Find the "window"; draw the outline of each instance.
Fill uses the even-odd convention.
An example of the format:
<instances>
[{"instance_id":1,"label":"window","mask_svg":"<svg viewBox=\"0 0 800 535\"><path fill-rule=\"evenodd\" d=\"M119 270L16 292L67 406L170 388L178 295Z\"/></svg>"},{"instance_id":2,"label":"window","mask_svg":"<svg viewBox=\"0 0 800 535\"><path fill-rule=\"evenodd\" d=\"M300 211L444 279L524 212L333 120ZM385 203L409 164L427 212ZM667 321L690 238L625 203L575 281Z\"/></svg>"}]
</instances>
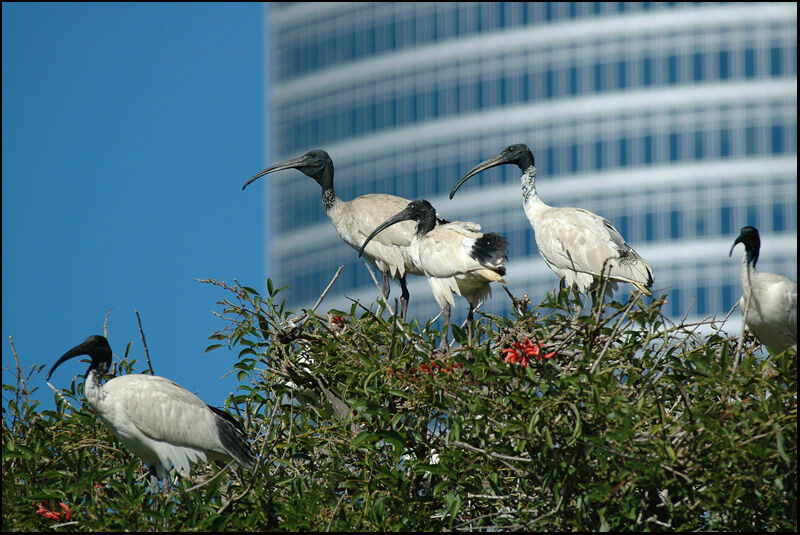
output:
<instances>
[{"instance_id":1,"label":"window","mask_svg":"<svg viewBox=\"0 0 800 535\"><path fill-rule=\"evenodd\" d=\"M781 199L774 199L772 206L772 230L778 232L786 230L786 220L784 211L785 209L785 205Z\"/></svg>"},{"instance_id":2,"label":"window","mask_svg":"<svg viewBox=\"0 0 800 535\"><path fill-rule=\"evenodd\" d=\"M674 207L670 213L670 227L671 231L670 236L671 239L680 239L682 236L682 211Z\"/></svg>"},{"instance_id":3,"label":"window","mask_svg":"<svg viewBox=\"0 0 800 535\"><path fill-rule=\"evenodd\" d=\"M676 161L679 159L680 149L680 138L678 133L671 133L669 136L669 152L671 161Z\"/></svg>"},{"instance_id":4,"label":"window","mask_svg":"<svg viewBox=\"0 0 800 535\"><path fill-rule=\"evenodd\" d=\"M598 170L602 169L604 166L604 142L598 140L595 144L595 163L594 167Z\"/></svg>"},{"instance_id":5,"label":"window","mask_svg":"<svg viewBox=\"0 0 800 535\"><path fill-rule=\"evenodd\" d=\"M775 46L770 49L770 76L776 77L782 75L782 48Z\"/></svg>"},{"instance_id":6,"label":"window","mask_svg":"<svg viewBox=\"0 0 800 535\"><path fill-rule=\"evenodd\" d=\"M707 292L707 288L704 286L699 286L697 289L697 314L703 315L708 313Z\"/></svg>"},{"instance_id":7,"label":"window","mask_svg":"<svg viewBox=\"0 0 800 535\"><path fill-rule=\"evenodd\" d=\"M745 127L745 151L747 155L754 155L757 151L757 132L756 127L752 126Z\"/></svg>"},{"instance_id":8,"label":"window","mask_svg":"<svg viewBox=\"0 0 800 535\"><path fill-rule=\"evenodd\" d=\"M629 164L628 157L628 140L625 136L619 139L619 165L623 167L627 166Z\"/></svg>"},{"instance_id":9,"label":"window","mask_svg":"<svg viewBox=\"0 0 800 535\"><path fill-rule=\"evenodd\" d=\"M674 317L682 317L685 312L681 301L681 293L682 293L680 288L673 288L672 292L671 307L671 315Z\"/></svg>"},{"instance_id":10,"label":"window","mask_svg":"<svg viewBox=\"0 0 800 535\"><path fill-rule=\"evenodd\" d=\"M775 154L784 153L784 142L783 129L782 125L773 125L770 130L771 130L771 152Z\"/></svg>"},{"instance_id":11,"label":"window","mask_svg":"<svg viewBox=\"0 0 800 535\"><path fill-rule=\"evenodd\" d=\"M651 135L644 136L644 157L645 163L649 164L653 162L653 139Z\"/></svg>"},{"instance_id":12,"label":"window","mask_svg":"<svg viewBox=\"0 0 800 535\"><path fill-rule=\"evenodd\" d=\"M736 302L736 293L737 291L732 284L728 283L722 285L722 298L723 310L730 310Z\"/></svg>"},{"instance_id":13,"label":"window","mask_svg":"<svg viewBox=\"0 0 800 535\"><path fill-rule=\"evenodd\" d=\"M693 59L693 67L694 81L698 82L703 80L703 54L699 53L695 53Z\"/></svg>"},{"instance_id":14,"label":"window","mask_svg":"<svg viewBox=\"0 0 800 535\"><path fill-rule=\"evenodd\" d=\"M695 159L702 159L704 155L704 148L703 141L704 143L703 136L704 136L703 132L695 132L694 137L694 155Z\"/></svg>"},{"instance_id":15,"label":"window","mask_svg":"<svg viewBox=\"0 0 800 535\"><path fill-rule=\"evenodd\" d=\"M720 217L721 235L728 235L733 232L732 225L732 208L728 205L723 205L720 210Z\"/></svg>"},{"instance_id":16,"label":"window","mask_svg":"<svg viewBox=\"0 0 800 535\"><path fill-rule=\"evenodd\" d=\"M726 129L722 129L720 132L720 157L725 158L731 156L730 130Z\"/></svg>"},{"instance_id":17,"label":"window","mask_svg":"<svg viewBox=\"0 0 800 535\"><path fill-rule=\"evenodd\" d=\"M730 64L729 66L730 58L729 59L730 54L728 50L723 50L719 52L719 78L722 80L728 79L730 76Z\"/></svg>"},{"instance_id":18,"label":"window","mask_svg":"<svg viewBox=\"0 0 800 535\"><path fill-rule=\"evenodd\" d=\"M751 48L745 50L745 78L751 78L755 76L755 50Z\"/></svg>"},{"instance_id":19,"label":"window","mask_svg":"<svg viewBox=\"0 0 800 535\"><path fill-rule=\"evenodd\" d=\"M677 83L678 79L678 59L676 55L672 55L667 58L667 80L669 84L673 84Z\"/></svg>"}]
</instances>

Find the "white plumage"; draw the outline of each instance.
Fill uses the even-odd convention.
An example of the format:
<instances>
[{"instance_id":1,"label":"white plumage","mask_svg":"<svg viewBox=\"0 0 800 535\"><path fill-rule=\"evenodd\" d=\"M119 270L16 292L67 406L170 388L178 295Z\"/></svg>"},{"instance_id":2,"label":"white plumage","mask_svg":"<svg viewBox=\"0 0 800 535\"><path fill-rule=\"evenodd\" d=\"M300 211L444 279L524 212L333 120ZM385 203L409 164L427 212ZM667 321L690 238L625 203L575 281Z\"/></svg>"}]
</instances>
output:
<instances>
[{"instance_id":1,"label":"white plumage","mask_svg":"<svg viewBox=\"0 0 800 535\"><path fill-rule=\"evenodd\" d=\"M739 302L747 326L771 354L779 353L797 344L797 284L787 278L777 274L765 272L759 273L755 268L759 256L760 246L760 238L757 229L751 226L741 228L740 234L734 242L729 253L731 255L736 244L743 243L745 247L745 254L743 255L741 276L743 295Z\"/></svg>"},{"instance_id":2,"label":"white plumage","mask_svg":"<svg viewBox=\"0 0 800 535\"><path fill-rule=\"evenodd\" d=\"M269 173L286 169L295 168L317 181L322 189L322 204L339 236L349 245L357 251L371 231L379 224L406 207L409 201L401 197L387 194L366 194L349 201L342 201L335 193L333 184L334 168L330 157L324 150L312 150L302 156L268 167L252 177L244 184L243 189L252 182ZM377 267L382 275L382 289L385 296L389 296L389 277L397 278L401 286L401 316L405 317L409 296L406 283L406 274L421 275L410 255L409 247L414 230L414 223L408 222L399 225L382 235L379 239L372 241L364 253L367 260Z\"/></svg>"},{"instance_id":3,"label":"white plumage","mask_svg":"<svg viewBox=\"0 0 800 535\"><path fill-rule=\"evenodd\" d=\"M362 245L362 250L366 249L371 240L390 230L392 226L408 220L417 221L416 231L410 243L410 254L416 266L427 278L435 299L444 312L445 324L449 323L450 309L454 304L454 293L462 296L470 303L468 320L472 321L474 308L491 293L490 282L504 283L507 240L498 234L480 232L481 227L473 222L458 222L438 223L435 210L426 199L409 202L405 208L375 228Z\"/></svg>"},{"instance_id":4,"label":"white plumage","mask_svg":"<svg viewBox=\"0 0 800 535\"><path fill-rule=\"evenodd\" d=\"M100 418L129 450L145 462L165 484L165 491L169 484L169 471L171 464L180 473L187 474L193 464L210 460L228 461L234 458L250 470L255 467L255 459L240 424L224 411L208 406L198 397L174 382L162 377L139 374L122 375L100 384L111 362L111 349L105 337L95 335L66 353L54 364L47 377L47 381L60 363L80 355L89 355L92 361L86 377L84 392L88 403ZM153 490L158 486L154 481Z\"/></svg>"},{"instance_id":5,"label":"white plumage","mask_svg":"<svg viewBox=\"0 0 800 535\"><path fill-rule=\"evenodd\" d=\"M549 206L542 201L536 193L535 184L536 169L532 152L524 143L508 146L499 154L479 164L463 176L450 192L451 199L460 186L473 175L497 165L517 164L523 172L521 179L524 210L533 228L538 249L546 264L560 277L564 277L567 285L584 292L603 274L608 278L607 293L615 291L617 282L630 283L647 296L652 294L649 289L653 284L653 273L648 263L631 248L609 221L584 209L567 207L562 208Z\"/></svg>"}]
</instances>

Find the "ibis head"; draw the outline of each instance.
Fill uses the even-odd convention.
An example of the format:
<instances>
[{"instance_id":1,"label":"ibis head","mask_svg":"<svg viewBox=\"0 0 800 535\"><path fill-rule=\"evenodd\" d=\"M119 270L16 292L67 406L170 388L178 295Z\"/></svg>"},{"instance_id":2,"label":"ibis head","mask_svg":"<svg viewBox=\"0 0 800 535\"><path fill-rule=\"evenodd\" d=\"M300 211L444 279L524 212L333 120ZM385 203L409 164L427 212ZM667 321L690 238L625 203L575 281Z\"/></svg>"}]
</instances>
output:
<instances>
[{"instance_id":1,"label":"ibis head","mask_svg":"<svg viewBox=\"0 0 800 535\"><path fill-rule=\"evenodd\" d=\"M359 251L359 258L363 255L366 245L380 232L390 226L399 223L403 221L412 220L417 222L417 235L424 235L436 226L437 220L435 208L426 200L422 199L410 202L405 209L391 217L380 225L366 238Z\"/></svg>"},{"instance_id":2,"label":"ibis head","mask_svg":"<svg viewBox=\"0 0 800 535\"><path fill-rule=\"evenodd\" d=\"M729 256L731 256L734 248L739 242L744 244L748 262L752 264L754 268L759 255L760 245L760 239L758 231L755 227L750 226L746 226L741 229L739 236L735 240L729 252Z\"/></svg>"},{"instance_id":3,"label":"ibis head","mask_svg":"<svg viewBox=\"0 0 800 535\"><path fill-rule=\"evenodd\" d=\"M89 371L96 369L101 376L107 371L110 366L112 358L112 351L106 338L99 335L91 335L84 342L68 351L58 359L49 372L46 378L48 381L56 368L65 361L81 355L86 355L90 356L91 360Z\"/></svg>"},{"instance_id":4,"label":"ibis head","mask_svg":"<svg viewBox=\"0 0 800 535\"><path fill-rule=\"evenodd\" d=\"M242 187L243 190L252 182L265 175L273 172L292 168L297 169L318 182L323 189L332 189L334 168L333 163L328 153L322 150L316 149L308 152L300 156L271 166L261 171L249 179Z\"/></svg>"},{"instance_id":5,"label":"ibis head","mask_svg":"<svg viewBox=\"0 0 800 535\"><path fill-rule=\"evenodd\" d=\"M461 186L465 182L471 177L483 171L496 166L507 164L515 164L519 166L523 173L534 165L534 158L532 153L528 146L524 144L515 144L507 147L500 153L484 161L476 166L464 175L452 189L448 197L452 199L456 192Z\"/></svg>"}]
</instances>

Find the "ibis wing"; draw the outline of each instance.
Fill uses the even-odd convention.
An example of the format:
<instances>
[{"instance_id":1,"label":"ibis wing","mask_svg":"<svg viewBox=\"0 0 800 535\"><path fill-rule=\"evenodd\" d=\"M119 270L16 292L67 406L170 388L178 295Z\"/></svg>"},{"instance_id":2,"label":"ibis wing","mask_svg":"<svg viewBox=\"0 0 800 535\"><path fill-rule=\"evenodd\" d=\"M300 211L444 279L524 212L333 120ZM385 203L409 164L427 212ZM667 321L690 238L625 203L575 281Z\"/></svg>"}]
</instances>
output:
<instances>
[{"instance_id":1,"label":"ibis wing","mask_svg":"<svg viewBox=\"0 0 800 535\"><path fill-rule=\"evenodd\" d=\"M784 276L767 272L758 273L760 290L763 296L761 300L761 307L765 309L763 313L767 318L784 318L778 322L784 325L776 326L776 330L783 335L788 336L795 344L797 340L797 284Z\"/></svg>"},{"instance_id":2,"label":"ibis wing","mask_svg":"<svg viewBox=\"0 0 800 535\"><path fill-rule=\"evenodd\" d=\"M353 237L358 241L358 248L362 246L364 240L380 225L393 216L405 209L409 201L397 196L382 194L369 194L358 197L347 203L349 208L344 215L346 227L354 231ZM376 242L383 245L408 247L416 230L416 223L412 221L405 221L386 228L374 237L371 243Z\"/></svg>"},{"instance_id":3,"label":"ibis wing","mask_svg":"<svg viewBox=\"0 0 800 535\"><path fill-rule=\"evenodd\" d=\"M425 274L431 277L444 278L451 277L483 267L468 254L475 240L480 234L470 230L456 222L437 226L425 235L419 243L418 254L418 262Z\"/></svg>"},{"instance_id":4,"label":"ibis wing","mask_svg":"<svg viewBox=\"0 0 800 535\"><path fill-rule=\"evenodd\" d=\"M604 266L611 279L648 286L652 285L653 276L649 265L627 244L619 233L609 221L586 210L574 208L556 208L548 212L541 222L536 234L537 245L546 261L559 275L566 276L571 284L570 273L577 272L571 276L580 286L585 287L592 281L588 278L599 276ZM582 273L588 277L580 277Z\"/></svg>"},{"instance_id":5,"label":"ibis wing","mask_svg":"<svg viewBox=\"0 0 800 535\"><path fill-rule=\"evenodd\" d=\"M141 433L150 439L180 447L184 447L226 453L219 440L216 425L216 416L200 398L174 382L162 377L146 375L131 374L117 377L106 384L104 389L107 393L104 403L114 405L115 414L124 414L130 423Z\"/></svg>"},{"instance_id":6,"label":"ibis wing","mask_svg":"<svg viewBox=\"0 0 800 535\"><path fill-rule=\"evenodd\" d=\"M366 239L374 230L391 217L405 209L409 201L397 196L382 194L367 194L342 204L328 213L340 237L358 252ZM414 265L410 255L409 247L417 225L412 221L405 221L386 228L371 240L365 250L365 256L382 271L388 271L393 275L409 272L420 274Z\"/></svg>"}]
</instances>

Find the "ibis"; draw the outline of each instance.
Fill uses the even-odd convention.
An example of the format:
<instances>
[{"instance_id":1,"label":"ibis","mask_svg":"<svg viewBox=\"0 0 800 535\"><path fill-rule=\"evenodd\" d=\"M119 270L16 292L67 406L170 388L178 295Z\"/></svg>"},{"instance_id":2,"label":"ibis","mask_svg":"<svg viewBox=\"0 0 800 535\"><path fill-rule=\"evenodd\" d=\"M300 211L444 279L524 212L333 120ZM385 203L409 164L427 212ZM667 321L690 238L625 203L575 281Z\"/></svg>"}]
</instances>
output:
<instances>
[{"instance_id":1,"label":"ibis","mask_svg":"<svg viewBox=\"0 0 800 535\"><path fill-rule=\"evenodd\" d=\"M342 201L336 194L334 188L334 165L327 152L317 149L292 159L268 167L252 177L244 184L243 189L262 176L277 171L294 168L315 180L322 187L322 205L341 239L358 252L366 236L381 222L404 208L410 202L402 197L386 194L366 194L349 201ZM382 293L387 298L389 294L389 278L397 278L401 287L401 317L405 318L409 296L406 281L407 273L422 275L411 259L409 247L414 231L414 224L409 222L397 226L369 244L363 255L382 273Z\"/></svg>"},{"instance_id":2,"label":"ibis","mask_svg":"<svg viewBox=\"0 0 800 535\"><path fill-rule=\"evenodd\" d=\"M495 233L482 233L480 226L474 223L457 221L442 223L437 219L435 209L426 199L412 201L402 210L379 225L368 236L361 247L359 256L366 250L371 240L394 225L407 221L416 221L416 230L410 244L410 254L417 268L426 276L436 301L442 309L445 325L449 324L450 310L454 303L453 293L463 296L469 303L468 321L472 322L474 308L491 293L490 282L498 282L504 285L505 266L508 243L504 237ZM441 344L447 346L446 329Z\"/></svg>"},{"instance_id":3,"label":"ibis","mask_svg":"<svg viewBox=\"0 0 800 535\"><path fill-rule=\"evenodd\" d=\"M745 323L770 353L777 354L797 343L797 284L784 276L772 273L756 271L756 264L759 257L760 241L758 230L751 226L744 226L730 249L729 256L731 256L736 245L742 243L746 249L742 261L741 279L743 294L740 302Z\"/></svg>"},{"instance_id":4,"label":"ibis","mask_svg":"<svg viewBox=\"0 0 800 535\"><path fill-rule=\"evenodd\" d=\"M169 472L171 465L185 475L195 463L210 460L228 461L234 459L251 471L255 466L256 458L251 449L241 424L226 412L206 404L197 396L170 380L158 376L139 374L121 375L101 384L112 361L112 351L106 338L99 335L93 335L61 356L52 367L47 376L48 381L57 367L67 360L86 354L92 359L85 378L84 393L88 403L99 417L131 452L143 460L150 468L152 492L158 492L157 478L164 482L164 492L170 487Z\"/></svg>"},{"instance_id":5,"label":"ibis","mask_svg":"<svg viewBox=\"0 0 800 535\"><path fill-rule=\"evenodd\" d=\"M507 147L500 153L482 162L466 173L451 190L449 196L451 200L458 189L471 177L487 169L504 164L516 164L523 172L521 179L523 205L527 217L533 227L537 246L542 257L550 269L560 277L564 277L567 285L577 292L584 292L602 276L608 280L606 292L610 293L616 289L618 282L629 283L645 295L651 295L650 289L654 282L653 273L647 262L628 245L613 225L606 219L584 209L568 207L553 207L546 204L539 198L535 186L536 171L533 154L526 144L515 144Z\"/></svg>"}]
</instances>

